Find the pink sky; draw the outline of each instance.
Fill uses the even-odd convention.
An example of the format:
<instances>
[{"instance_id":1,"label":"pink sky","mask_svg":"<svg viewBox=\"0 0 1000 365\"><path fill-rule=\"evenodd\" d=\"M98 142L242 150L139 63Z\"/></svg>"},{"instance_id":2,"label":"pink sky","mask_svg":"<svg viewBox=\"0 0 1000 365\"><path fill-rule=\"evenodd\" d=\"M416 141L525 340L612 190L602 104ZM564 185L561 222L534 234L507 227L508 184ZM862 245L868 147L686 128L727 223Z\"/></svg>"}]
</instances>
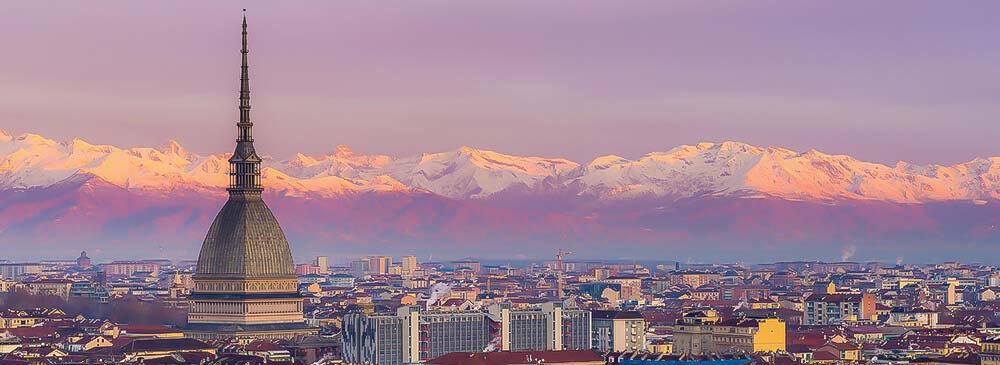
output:
<instances>
[{"instance_id":1,"label":"pink sky","mask_svg":"<svg viewBox=\"0 0 1000 365\"><path fill-rule=\"evenodd\" d=\"M4 49L0 57L0 129L125 146L158 145L171 138L198 152L228 152L235 134L240 8L248 7L254 116L259 150L280 157L296 152L324 153L343 143L361 152L402 155L451 149L463 144L515 154L567 157L579 161L610 153L631 157L702 141L733 140L805 150L812 148L883 162L952 163L1000 153L1000 63L998 2L892 1L571 1L272 2L236 1L186 2L95 1L91 2L29 1L0 3L0 32Z\"/></svg>"}]
</instances>

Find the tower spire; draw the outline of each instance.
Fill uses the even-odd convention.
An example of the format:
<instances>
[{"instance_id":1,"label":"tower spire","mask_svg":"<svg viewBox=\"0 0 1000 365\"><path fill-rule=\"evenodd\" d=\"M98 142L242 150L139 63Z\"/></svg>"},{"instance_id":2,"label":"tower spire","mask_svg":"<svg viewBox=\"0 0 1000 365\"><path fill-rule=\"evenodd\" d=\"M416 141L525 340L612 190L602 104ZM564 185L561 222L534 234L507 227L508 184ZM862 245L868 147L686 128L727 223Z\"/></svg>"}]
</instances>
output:
<instances>
[{"instance_id":1,"label":"tower spire","mask_svg":"<svg viewBox=\"0 0 1000 365\"><path fill-rule=\"evenodd\" d=\"M240 113L240 118L239 123L252 125L250 118L250 94L249 83L248 60L247 35L247 22L245 13L247 9L243 9L242 36L242 40L241 57L242 55L241 72L240 103L239 107ZM240 131L240 138L252 140L249 135L244 135L242 127Z\"/></svg>"},{"instance_id":2,"label":"tower spire","mask_svg":"<svg viewBox=\"0 0 1000 365\"><path fill-rule=\"evenodd\" d=\"M232 156L229 160L230 166L230 182L228 190L231 197L258 197L262 189L260 185L260 167L261 159L256 153L253 143L250 98L248 57L246 9L243 9L242 42L241 54L242 58L241 69L241 81L239 99L239 108L238 134L236 147Z\"/></svg>"}]
</instances>

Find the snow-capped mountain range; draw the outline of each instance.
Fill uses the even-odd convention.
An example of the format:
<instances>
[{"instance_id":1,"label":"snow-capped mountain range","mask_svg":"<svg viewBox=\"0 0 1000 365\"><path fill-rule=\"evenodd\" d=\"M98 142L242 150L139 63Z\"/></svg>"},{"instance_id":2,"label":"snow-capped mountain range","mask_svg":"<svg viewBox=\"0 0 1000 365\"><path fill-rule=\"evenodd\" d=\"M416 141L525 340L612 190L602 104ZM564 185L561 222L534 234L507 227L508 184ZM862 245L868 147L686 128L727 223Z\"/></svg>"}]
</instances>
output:
<instances>
[{"instance_id":1,"label":"snow-capped mountain range","mask_svg":"<svg viewBox=\"0 0 1000 365\"><path fill-rule=\"evenodd\" d=\"M802 153L775 147L760 147L729 141L677 146L664 152L652 152L634 161L614 155L599 157L584 165L562 158L524 157L465 147L450 151L402 157L356 154L345 146L338 146L332 154L315 156L297 155L287 160L266 159L263 172L264 185L275 192L292 197L305 196L331 197L362 192L429 192L452 199L484 199L503 192L534 193L556 191L596 199L623 199L645 197L676 199L710 196L751 198L762 197L830 203L853 200L904 203L923 203L945 201L987 201L1000 199L1000 157L980 158L951 166L933 165L922 166L901 162L893 166L856 160L850 156L827 154L813 150ZM227 154L200 155L187 151L173 140L160 148L123 148L107 145L94 145L78 139L62 143L34 134L11 135L0 130L0 190L21 189L50 186L75 176L90 175L127 190L146 191L181 189L207 190L222 193L227 180Z\"/></svg>"}]
</instances>

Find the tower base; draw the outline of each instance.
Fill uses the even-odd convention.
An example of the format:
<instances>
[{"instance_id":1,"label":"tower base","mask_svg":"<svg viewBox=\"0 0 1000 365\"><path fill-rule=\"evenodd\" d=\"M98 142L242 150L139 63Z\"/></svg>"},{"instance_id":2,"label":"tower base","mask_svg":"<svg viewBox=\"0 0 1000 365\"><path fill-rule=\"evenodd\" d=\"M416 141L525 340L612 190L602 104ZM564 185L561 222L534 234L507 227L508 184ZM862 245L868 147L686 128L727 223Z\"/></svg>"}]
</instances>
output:
<instances>
[{"instance_id":1,"label":"tower base","mask_svg":"<svg viewBox=\"0 0 1000 365\"><path fill-rule=\"evenodd\" d=\"M256 339L290 339L301 336L312 335L318 335L319 328L311 327L304 323L259 324L253 325L231 324L196 324L188 324L183 330L186 337L194 338L204 340L231 339L235 338Z\"/></svg>"}]
</instances>

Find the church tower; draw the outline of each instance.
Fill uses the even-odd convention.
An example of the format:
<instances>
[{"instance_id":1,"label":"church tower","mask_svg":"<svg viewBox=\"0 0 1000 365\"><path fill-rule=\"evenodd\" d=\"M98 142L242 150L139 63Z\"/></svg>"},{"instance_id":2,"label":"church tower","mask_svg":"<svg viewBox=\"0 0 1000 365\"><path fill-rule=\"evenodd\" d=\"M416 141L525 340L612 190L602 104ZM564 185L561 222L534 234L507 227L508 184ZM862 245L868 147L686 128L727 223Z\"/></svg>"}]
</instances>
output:
<instances>
[{"instance_id":1,"label":"church tower","mask_svg":"<svg viewBox=\"0 0 1000 365\"><path fill-rule=\"evenodd\" d=\"M249 80L247 36L247 22L244 14L242 28L242 56L238 130L235 150L229 161L229 198L213 222L202 245L196 270L185 332L190 337L206 339L238 337L245 338L288 338L318 332L305 324L303 316L303 299L298 293L293 258L285 236L276 219L261 197L261 159L254 149L252 129Z\"/></svg>"}]
</instances>

